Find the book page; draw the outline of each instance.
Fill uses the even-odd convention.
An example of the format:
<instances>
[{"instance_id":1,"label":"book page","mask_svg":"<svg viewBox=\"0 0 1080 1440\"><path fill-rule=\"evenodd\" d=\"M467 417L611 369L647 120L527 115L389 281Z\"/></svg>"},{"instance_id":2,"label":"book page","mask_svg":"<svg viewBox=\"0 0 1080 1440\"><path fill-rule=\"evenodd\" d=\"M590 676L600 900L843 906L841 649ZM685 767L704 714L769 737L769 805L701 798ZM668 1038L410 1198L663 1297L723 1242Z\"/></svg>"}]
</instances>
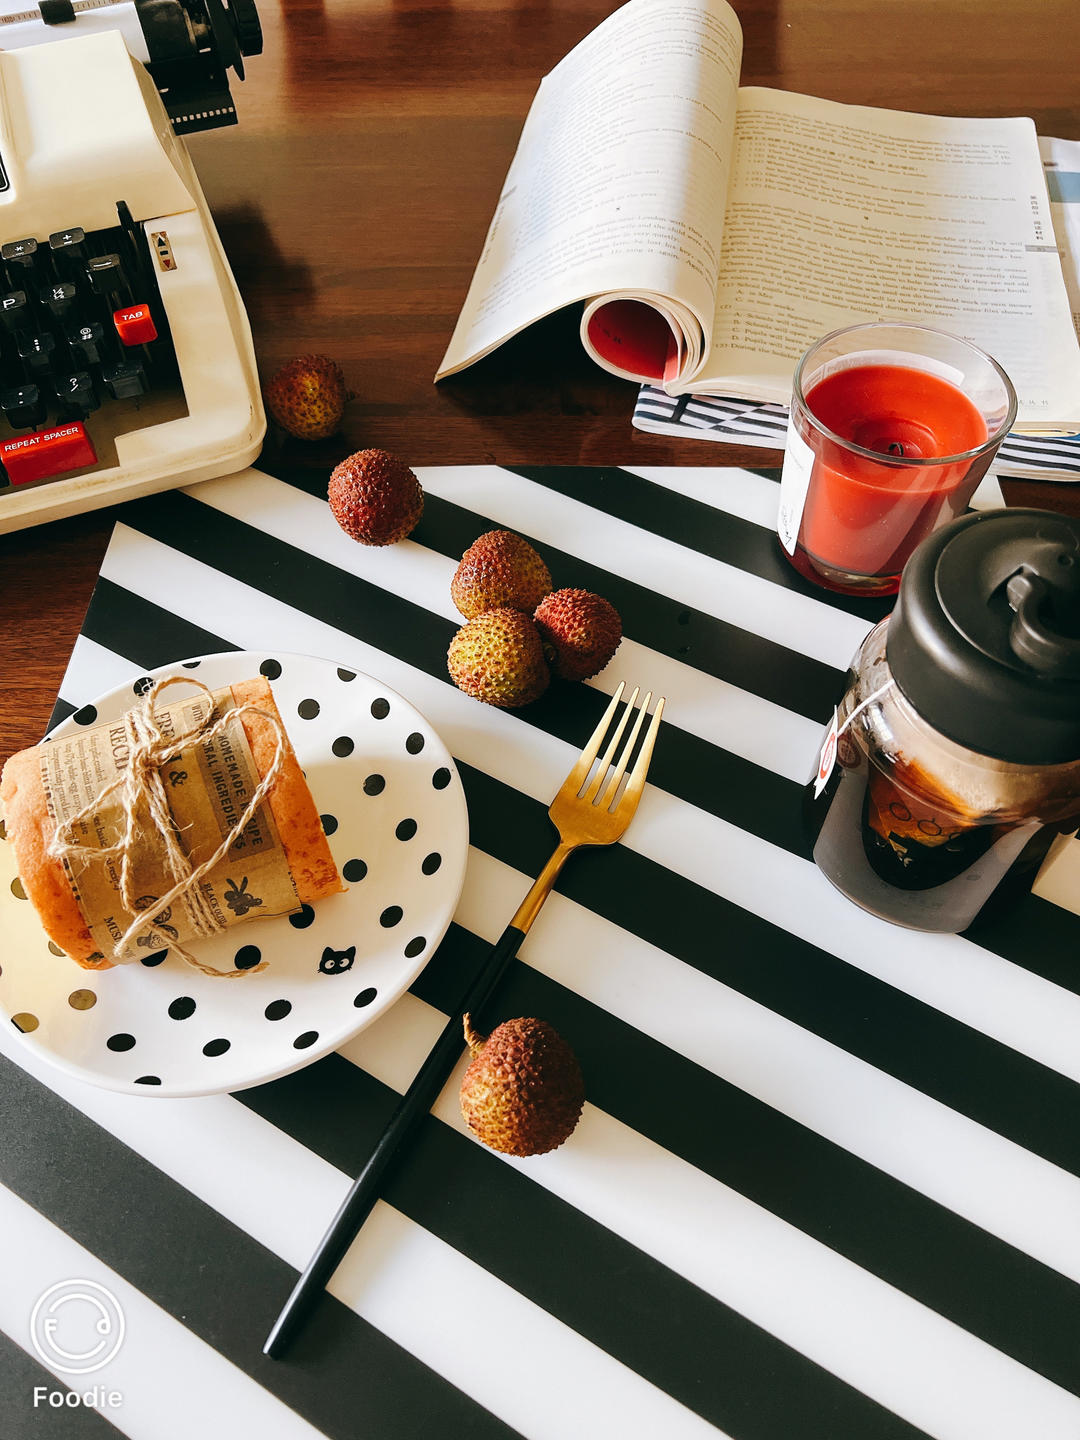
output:
<instances>
[{"instance_id":1,"label":"book page","mask_svg":"<svg viewBox=\"0 0 1080 1440\"><path fill-rule=\"evenodd\" d=\"M1023 119L962 120L848 106L750 87L740 91L735 158L729 191L711 356L706 368L683 387L788 401L795 362L810 343L833 329L882 317L924 324L962 336L992 354L1010 375L1019 396L1021 422L1059 424L1080 416L1080 349L1074 335L1033 124Z\"/></svg>"},{"instance_id":2,"label":"book page","mask_svg":"<svg viewBox=\"0 0 1080 1440\"><path fill-rule=\"evenodd\" d=\"M468 365L521 329L562 306L608 291L656 298L670 318L661 322L665 348L682 315L702 334L712 318L741 53L741 30L726 0L631 0L596 29L545 78L530 111L455 332L436 379Z\"/></svg>"}]
</instances>

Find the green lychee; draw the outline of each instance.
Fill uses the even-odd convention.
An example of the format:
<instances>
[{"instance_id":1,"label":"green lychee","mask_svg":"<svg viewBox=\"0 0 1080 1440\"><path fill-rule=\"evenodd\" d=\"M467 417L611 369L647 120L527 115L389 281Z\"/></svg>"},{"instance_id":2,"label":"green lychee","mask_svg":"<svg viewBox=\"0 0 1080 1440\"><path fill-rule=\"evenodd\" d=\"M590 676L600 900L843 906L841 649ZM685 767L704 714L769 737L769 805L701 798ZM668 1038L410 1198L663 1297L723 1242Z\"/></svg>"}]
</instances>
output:
<instances>
[{"instance_id":1,"label":"green lychee","mask_svg":"<svg viewBox=\"0 0 1080 1440\"><path fill-rule=\"evenodd\" d=\"M521 537L504 530L494 530L481 535L465 552L451 582L451 598L462 615L469 619L490 610L509 608L532 613L541 599L552 590L552 580L547 567L535 549Z\"/></svg>"},{"instance_id":2,"label":"green lychee","mask_svg":"<svg viewBox=\"0 0 1080 1440\"><path fill-rule=\"evenodd\" d=\"M349 397L343 373L335 361L324 355L306 354L294 359L277 371L265 387L266 404L272 416L289 434L304 440L324 439L334 434L340 425L346 402Z\"/></svg>"},{"instance_id":3,"label":"green lychee","mask_svg":"<svg viewBox=\"0 0 1080 1440\"><path fill-rule=\"evenodd\" d=\"M451 641L447 656L448 670L457 687L474 698L501 708L517 708L533 702L546 690L550 677L537 629L528 615L513 609L501 608L484 612L461 627Z\"/></svg>"},{"instance_id":4,"label":"green lychee","mask_svg":"<svg viewBox=\"0 0 1080 1440\"><path fill-rule=\"evenodd\" d=\"M580 1119L585 1097L581 1069L573 1050L551 1025L536 1018L518 1018L501 1023L486 1039L473 1032L468 1014L464 1018L464 1034L473 1056L462 1080L460 1098L462 1114L469 1127L484 1144L502 1153L518 1156L541 1154L557 1148L570 1136Z\"/></svg>"}]
</instances>

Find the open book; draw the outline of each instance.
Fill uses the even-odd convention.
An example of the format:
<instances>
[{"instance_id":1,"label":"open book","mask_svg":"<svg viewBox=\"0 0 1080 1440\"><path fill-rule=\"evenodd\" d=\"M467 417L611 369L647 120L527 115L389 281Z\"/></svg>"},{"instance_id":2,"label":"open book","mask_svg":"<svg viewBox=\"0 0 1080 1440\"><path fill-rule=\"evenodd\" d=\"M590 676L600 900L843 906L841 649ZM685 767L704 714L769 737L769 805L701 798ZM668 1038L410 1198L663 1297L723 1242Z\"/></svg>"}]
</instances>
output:
<instances>
[{"instance_id":1,"label":"open book","mask_svg":"<svg viewBox=\"0 0 1080 1440\"><path fill-rule=\"evenodd\" d=\"M1010 374L1019 396L1019 426L1074 428L1080 420L1080 353L1060 265L1034 125L1029 119L955 119L845 105L763 88L739 88L742 38L738 19L725 0L631 0L581 42L540 84L438 379L465 368L547 313L583 300L582 343L598 363L626 378L660 384L671 394L710 392L787 403L797 359L810 343L836 327L882 318L920 323L961 335L990 352Z\"/></svg>"}]
</instances>

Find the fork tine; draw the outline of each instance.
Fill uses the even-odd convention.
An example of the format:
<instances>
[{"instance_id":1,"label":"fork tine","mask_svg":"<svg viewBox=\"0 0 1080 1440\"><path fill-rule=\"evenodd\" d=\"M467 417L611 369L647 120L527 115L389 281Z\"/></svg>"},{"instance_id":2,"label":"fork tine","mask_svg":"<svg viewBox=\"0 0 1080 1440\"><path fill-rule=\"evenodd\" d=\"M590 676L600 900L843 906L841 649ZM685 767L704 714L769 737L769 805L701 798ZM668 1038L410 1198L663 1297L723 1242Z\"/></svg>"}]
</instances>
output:
<instances>
[{"instance_id":1,"label":"fork tine","mask_svg":"<svg viewBox=\"0 0 1080 1440\"><path fill-rule=\"evenodd\" d=\"M624 791L615 808L615 813L621 813L629 806L628 821L642 793L666 699L662 695L658 700L650 725Z\"/></svg>"},{"instance_id":2,"label":"fork tine","mask_svg":"<svg viewBox=\"0 0 1080 1440\"><path fill-rule=\"evenodd\" d=\"M632 729L610 778L597 802L602 807L607 808L615 797L632 754L652 697L652 692L648 691L639 709ZM632 709L639 693L636 689L629 704Z\"/></svg>"},{"instance_id":3,"label":"fork tine","mask_svg":"<svg viewBox=\"0 0 1080 1440\"><path fill-rule=\"evenodd\" d=\"M639 694L639 689L635 687L623 713L611 736L600 762L595 775L582 798L586 803L594 803L605 776L612 763L612 758L619 743Z\"/></svg>"},{"instance_id":4,"label":"fork tine","mask_svg":"<svg viewBox=\"0 0 1080 1440\"><path fill-rule=\"evenodd\" d=\"M564 791L572 790L576 794L585 780L598 753L602 742L625 689L625 682L620 682L601 719L562 787Z\"/></svg>"}]
</instances>

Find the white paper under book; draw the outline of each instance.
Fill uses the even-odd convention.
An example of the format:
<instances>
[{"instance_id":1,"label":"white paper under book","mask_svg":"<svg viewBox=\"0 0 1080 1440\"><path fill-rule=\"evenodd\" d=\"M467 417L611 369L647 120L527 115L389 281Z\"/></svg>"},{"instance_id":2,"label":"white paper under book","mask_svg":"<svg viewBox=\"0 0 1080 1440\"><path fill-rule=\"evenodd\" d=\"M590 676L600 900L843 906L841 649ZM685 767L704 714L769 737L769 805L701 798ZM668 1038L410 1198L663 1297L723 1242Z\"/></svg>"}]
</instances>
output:
<instances>
[{"instance_id":1,"label":"white paper under book","mask_svg":"<svg viewBox=\"0 0 1080 1440\"><path fill-rule=\"evenodd\" d=\"M583 300L582 341L593 358L618 375L663 386L669 394L710 393L787 403L795 361L810 343L833 329L882 318L928 325L960 335L996 356L1015 382L1022 426L1057 427L1080 423L1080 353L1061 271L1034 125L1030 119L957 119L847 105L756 87L739 88L743 33L727 0L629 0L547 75L532 106L440 376L463 369L547 313Z\"/></svg>"},{"instance_id":2,"label":"white paper under book","mask_svg":"<svg viewBox=\"0 0 1080 1440\"><path fill-rule=\"evenodd\" d=\"M176 137L156 88L142 65L132 59L118 30L0 54L0 153L9 184L0 194L0 242L36 237L39 242L73 224L88 231L117 225L117 201L124 201L145 237L180 372L172 393L105 405L93 415L90 426L100 462L96 470L0 491L0 532L243 468L258 453L265 426L249 323L186 147ZM150 248L150 235L165 235L165 257L159 240Z\"/></svg>"}]
</instances>

